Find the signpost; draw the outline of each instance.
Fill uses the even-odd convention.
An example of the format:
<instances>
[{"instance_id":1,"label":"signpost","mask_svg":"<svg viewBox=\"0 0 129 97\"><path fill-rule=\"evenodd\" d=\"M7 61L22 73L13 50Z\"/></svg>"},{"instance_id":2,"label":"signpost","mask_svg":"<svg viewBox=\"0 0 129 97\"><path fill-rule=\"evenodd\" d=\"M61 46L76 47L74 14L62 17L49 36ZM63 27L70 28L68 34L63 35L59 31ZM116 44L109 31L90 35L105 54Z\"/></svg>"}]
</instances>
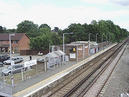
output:
<instances>
[{"instance_id":1,"label":"signpost","mask_svg":"<svg viewBox=\"0 0 129 97\"><path fill-rule=\"evenodd\" d=\"M37 64L37 60L32 60L24 62L24 67L27 68L31 68L29 67ZM24 80L24 76L23 73L24 75L23 71L24 71L23 68L21 73L22 77L22 80Z\"/></svg>"},{"instance_id":2,"label":"signpost","mask_svg":"<svg viewBox=\"0 0 129 97\"><path fill-rule=\"evenodd\" d=\"M24 67L29 67L37 64L37 60L30 60L32 61L28 61L24 62Z\"/></svg>"}]
</instances>

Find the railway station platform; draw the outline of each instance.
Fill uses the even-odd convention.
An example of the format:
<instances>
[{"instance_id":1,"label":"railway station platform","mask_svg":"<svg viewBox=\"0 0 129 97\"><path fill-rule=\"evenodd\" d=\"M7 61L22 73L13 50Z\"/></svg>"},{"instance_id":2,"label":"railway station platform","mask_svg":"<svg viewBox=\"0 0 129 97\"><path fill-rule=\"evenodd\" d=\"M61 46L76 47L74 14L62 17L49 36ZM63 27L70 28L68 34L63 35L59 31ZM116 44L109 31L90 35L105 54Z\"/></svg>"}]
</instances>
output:
<instances>
[{"instance_id":1,"label":"railway station platform","mask_svg":"<svg viewBox=\"0 0 129 97\"><path fill-rule=\"evenodd\" d=\"M68 66L68 67L61 71L43 80L39 82L35 83L32 85L28 87L27 87L24 89L13 93L13 97L27 97L32 95L39 91L48 87L52 87L50 86L54 84L52 83L55 83L61 79L77 69L93 59L102 54L106 51L115 46L117 44L114 44L108 47L103 50L102 50L99 52L89 57L84 60L77 63L71 63L73 64Z\"/></svg>"}]
</instances>

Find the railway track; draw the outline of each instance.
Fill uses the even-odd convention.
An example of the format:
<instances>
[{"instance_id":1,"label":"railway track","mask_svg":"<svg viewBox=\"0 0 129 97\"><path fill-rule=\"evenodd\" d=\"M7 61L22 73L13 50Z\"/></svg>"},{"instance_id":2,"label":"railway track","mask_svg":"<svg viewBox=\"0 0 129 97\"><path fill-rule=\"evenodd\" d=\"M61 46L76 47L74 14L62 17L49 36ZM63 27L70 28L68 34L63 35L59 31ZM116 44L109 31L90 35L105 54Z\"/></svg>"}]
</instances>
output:
<instances>
[{"instance_id":1,"label":"railway track","mask_svg":"<svg viewBox=\"0 0 129 97\"><path fill-rule=\"evenodd\" d=\"M51 89L51 91L46 95L49 97L82 97L92 85L97 79L106 69L112 61L116 56L121 49L123 47L124 43L120 44L119 44L111 49L107 51L103 54L89 62L82 67L76 72L66 78L65 79L67 80L60 81L58 85L58 86L55 87Z\"/></svg>"},{"instance_id":2,"label":"railway track","mask_svg":"<svg viewBox=\"0 0 129 97\"><path fill-rule=\"evenodd\" d=\"M119 52L119 50L120 52L123 46L122 46L112 54L111 55L109 58L109 60L108 58L100 68L95 70L96 71L91 72L91 75L87 76L87 78L83 79L77 86L72 89L66 94L65 93L64 97L84 97L84 96L86 93L92 86L96 81L103 73L108 67L112 62Z\"/></svg>"}]
</instances>

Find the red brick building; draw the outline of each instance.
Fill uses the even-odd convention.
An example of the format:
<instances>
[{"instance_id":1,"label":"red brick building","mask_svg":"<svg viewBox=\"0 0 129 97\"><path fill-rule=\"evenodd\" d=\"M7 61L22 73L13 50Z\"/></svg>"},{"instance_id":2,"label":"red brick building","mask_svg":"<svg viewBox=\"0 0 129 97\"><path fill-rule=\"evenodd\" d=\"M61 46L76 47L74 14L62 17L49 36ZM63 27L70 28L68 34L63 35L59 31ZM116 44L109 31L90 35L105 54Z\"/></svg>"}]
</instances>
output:
<instances>
[{"instance_id":1,"label":"red brick building","mask_svg":"<svg viewBox=\"0 0 129 97\"><path fill-rule=\"evenodd\" d=\"M28 36L24 33L15 33L15 36L11 36L12 50L12 52L20 52L20 50L29 50L30 49L29 42L30 44L30 40ZM9 34L7 33L3 33L5 34L0 34L0 52L9 52Z\"/></svg>"},{"instance_id":2,"label":"red brick building","mask_svg":"<svg viewBox=\"0 0 129 97\"><path fill-rule=\"evenodd\" d=\"M65 49L66 55L68 55L70 60L72 61L73 60L77 60L77 61L82 59L88 57L89 53L88 49L89 51L88 42L84 41L76 41L78 42L73 42L69 44L67 44L65 45Z\"/></svg>"},{"instance_id":3,"label":"red brick building","mask_svg":"<svg viewBox=\"0 0 129 97\"><path fill-rule=\"evenodd\" d=\"M75 41L77 42L73 42L69 44L65 44L65 53L68 57L69 55L69 60L71 61L75 61L78 60L76 61L81 60L84 58L85 58L89 56L89 51L88 42L86 41ZM56 45L50 47L53 47L51 48L52 50L50 51L62 50L63 52L63 48L62 45L58 46L54 46Z\"/></svg>"}]
</instances>

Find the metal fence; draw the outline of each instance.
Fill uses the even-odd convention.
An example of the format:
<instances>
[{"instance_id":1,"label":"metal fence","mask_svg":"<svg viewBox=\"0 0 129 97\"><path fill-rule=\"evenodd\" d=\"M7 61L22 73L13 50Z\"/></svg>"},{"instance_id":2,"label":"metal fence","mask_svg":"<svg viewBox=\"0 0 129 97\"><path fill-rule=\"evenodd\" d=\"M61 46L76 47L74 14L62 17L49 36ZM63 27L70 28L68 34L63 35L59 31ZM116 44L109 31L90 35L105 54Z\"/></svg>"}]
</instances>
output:
<instances>
[{"instance_id":1,"label":"metal fence","mask_svg":"<svg viewBox=\"0 0 129 97\"><path fill-rule=\"evenodd\" d=\"M48 50L43 51L31 50L20 50L20 55L36 55L40 52L41 53L46 54L50 51Z\"/></svg>"}]
</instances>

